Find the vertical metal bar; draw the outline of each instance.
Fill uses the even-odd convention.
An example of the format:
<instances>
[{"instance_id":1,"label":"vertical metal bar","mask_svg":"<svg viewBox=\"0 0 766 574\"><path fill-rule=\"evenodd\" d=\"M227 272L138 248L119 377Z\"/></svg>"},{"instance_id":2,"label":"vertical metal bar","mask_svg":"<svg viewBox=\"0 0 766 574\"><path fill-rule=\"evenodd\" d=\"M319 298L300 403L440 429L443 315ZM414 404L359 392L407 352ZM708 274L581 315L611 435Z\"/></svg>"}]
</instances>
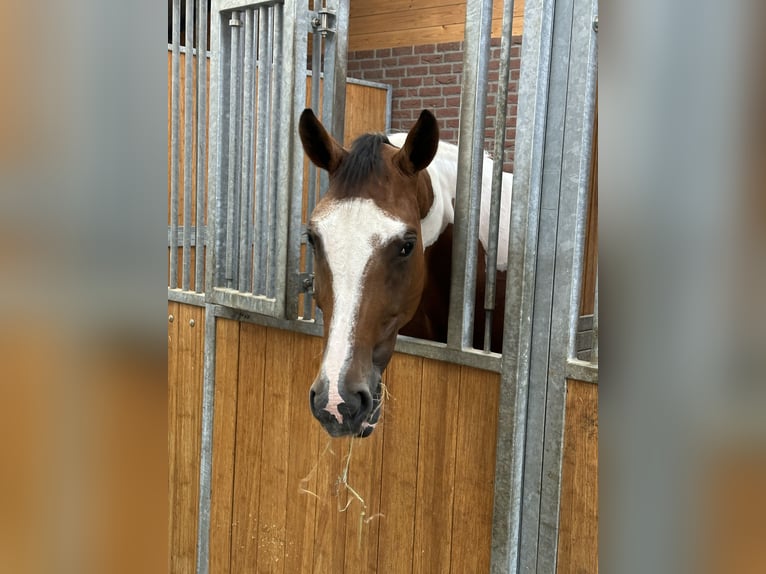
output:
<instances>
[{"instance_id":1,"label":"vertical metal bar","mask_svg":"<svg viewBox=\"0 0 766 574\"><path fill-rule=\"evenodd\" d=\"M194 42L194 0L186 0L185 45L185 84L184 88L185 96L184 123L184 200L183 215L184 219L183 240L183 256L182 289L186 291L190 290L191 244L192 202L194 124L194 111L193 107L194 97L194 52L193 48Z\"/></svg>"},{"instance_id":2,"label":"vertical metal bar","mask_svg":"<svg viewBox=\"0 0 766 574\"><path fill-rule=\"evenodd\" d=\"M205 304L205 325L203 355L203 383L201 425L200 476L198 514L197 553L197 574L207 574L209 567L210 516L211 504L212 470L213 433L215 382L216 338L215 305Z\"/></svg>"},{"instance_id":3,"label":"vertical metal bar","mask_svg":"<svg viewBox=\"0 0 766 574\"><path fill-rule=\"evenodd\" d=\"M597 0L574 0L569 7L558 0L554 20L554 61L565 60L568 66L562 70L561 86L564 91L564 121L557 127L563 131L560 154L556 159L560 164L560 179L551 184L558 189L558 220L556 224L556 242L550 335L550 353L547 372L548 379L544 419L545 423L541 476L537 567L540 572L553 574L556 570L562 465L568 359L575 357L574 348L579 311L585 243L595 107L596 65L596 35L591 24L597 12ZM552 89L558 85L556 65L552 69ZM557 30L565 37L556 42Z\"/></svg>"},{"instance_id":4,"label":"vertical metal bar","mask_svg":"<svg viewBox=\"0 0 766 574\"><path fill-rule=\"evenodd\" d=\"M226 287L233 288L235 283L235 250L237 234L236 229L239 188L237 184L241 145L240 103L241 99L241 74L240 60L241 54L240 41L240 30L241 24L240 13L236 11L231 13L230 26L231 41L230 64L230 83L229 148L227 189L228 203L226 224L225 273Z\"/></svg>"},{"instance_id":5,"label":"vertical metal bar","mask_svg":"<svg viewBox=\"0 0 766 574\"><path fill-rule=\"evenodd\" d=\"M270 139L270 150L278 149L281 135L274 122L276 104L281 96L277 79L277 66L280 62L282 13L282 5L275 5L270 8L272 14L268 40L270 69L268 78L270 91L268 116ZM276 277L280 271L276 257L277 211L276 203L279 190L275 185L277 177L277 162L270 156L267 186L270 203L269 208L269 233L267 265L268 271L266 293L269 298L274 297Z\"/></svg>"},{"instance_id":6,"label":"vertical metal bar","mask_svg":"<svg viewBox=\"0 0 766 574\"><path fill-rule=\"evenodd\" d=\"M255 232L256 253L254 292L258 294L265 294L267 269L266 262L268 234L267 225L269 188L267 181L269 154L269 139L268 120L269 92L270 52L268 44L268 31L270 24L269 7L261 6L259 10L258 25L258 46L257 69L258 73L257 96L256 169L256 192L257 206Z\"/></svg>"},{"instance_id":7,"label":"vertical metal bar","mask_svg":"<svg viewBox=\"0 0 766 574\"><path fill-rule=\"evenodd\" d=\"M172 8L172 41L171 64L171 170L170 226L171 227L169 285L172 289L177 287L178 263L178 218L180 155L180 9L180 0L174 0Z\"/></svg>"},{"instance_id":8,"label":"vertical metal bar","mask_svg":"<svg viewBox=\"0 0 766 574\"><path fill-rule=\"evenodd\" d=\"M207 146L207 7L207 0L198 0L197 5L198 24L197 35L197 132L196 205L195 265L195 292L204 292L204 282L203 275L204 267L203 260L206 242L206 236L203 228L204 224L205 194L206 172L205 174Z\"/></svg>"},{"instance_id":9,"label":"vertical metal bar","mask_svg":"<svg viewBox=\"0 0 766 574\"><path fill-rule=\"evenodd\" d=\"M473 346L473 327L475 304L475 285L481 180L483 167L483 142L492 10L492 0L471 1L466 2L466 15L459 142L457 184L452 261L452 270L448 332L448 345L453 348L466 348Z\"/></svg>"},{"instance_id":10,"label":"vertical metal bar","mask_svg":"<svg viewBox=\"0 0 766 574\"><path fill-rule=\"evenodd\" d=\"M498 241L498 237L500 225L500 209L502 193L502 187L506 125L508 87L509 83L513 14L514 0L504 0L503 17L498 84L496 96L496 109L494 131L494 159L491 183L491 197L489 209L489 220L484 310L485 314L484 350L489 351L491 347L491 339L493 316L496 298L496 284Z\"/></svg>"},{"instance_id":11,"label":"vertical metal bar","mask_svg":"<svg viewBox=\"0 0 766 574\"><path fill-rule=\"evenodd\" d=\"M252 237L251 222L253 187L253 141L254 93L255 89L253 78L254 61L253 57L254 45L253 35L254 23L254 9L246 9L245 14L244 63L243 81L244 85L243 108L243 124L242 173L241 177L242 185L241 197L239 238L240 242L239 253L239 271L238 290L244 292L251 289Z\"/></svg>"},{"instance_id":12,"label":"vertical metal bar","mask_svg":"<svg viewBox=\"0 0 766 574\"><path fill-rule=\"evenodd\" d=\"M285 136L280 139L279 151L277 229L277 241L276 258L280 263L280 273L276 278L274 290L278 313L289 318L297 317L297 299L300 289L298 270L300 262L300 240L302 232L301 220L303 183L303 165L304 157L297 134L297 117L305 106L306 93L307 40L309 27L308 13L303 5L297 6L292 2L285 2L283 28L283 54L281 61L292 67L282 74L280 90L283 96L280 100L281 133ZM284 94L292 94L289 98Z\"/></svg>"},{"instance_id":13,"label":"vertical metal bar","mask_svg":"<svg viewBox=\"0 0 766 574\"><path fill-rule=\"evenodd\" d=\"M345 138L346 83L347 75L348 41L349 13L349 0L328 0L328 4L335 9L335 33L331 35L330 48L332 55L330 62L332 69L332 76L329 80L331 84L331 93L333 97L333 120L331 126L333 135L339 142L343 143Z\"/></svg>"},{"instance_id":14,"label":"vertical metal bar","mask_svg":"<svg viewBox=\"0 0 766 574\"><path fill-rule=\"evenodd\" d=\"M594 303L593 321L592 342L591 363L598 364L598 289L598 276L596 276L595 294Z\"/></svg>"},{"instance_id":15,"label":"vertical metal bar","mask_svg":"<svg viewBox=\"0 0 766 574\"><path fill-rule=\"evenodd\" d=\"M314 110L318 110L320 98L322 36L314 29L312 36L312 70L310 107ZM313 162L309 162L308 180L307 219L311 214L316 206L317 188L317 169ZM312 319L312 298L307 293L304 298L303 319ZM313 275L313 251L307 247L305 254L305 272ZM314 10L318 11L322 5L322 0L314 0Z\"/></svg>"},{"instance_id":16,"label":"vertical metal bar","mask_svg":"<svg viewBox=\"0 0 766 574\"><path fill-rule=\"evenodd\" d=\"M225 181L229 163L228 137L226 137L228 125L230 70L229 61L231 57L230 29L227 15L220 12L220 0L212 0L211 19L210 89L209 115L208 186L207 235L208 243L206 254L206 301L210 301L213 295L213 288L224 285L224 259L226 232L223 222L227 207L227 188Z\"/></svg>"},{"instance_id":17,"label":"vertical metal bar","mask_svg":"<svg viewBox=\"0 0 766 574\"><path fill-rule=\"evenodd\" d=\"M545 136L553 8L555 0L526 0L524 16L524 32L518 93L518 113L516 127L514 173L508 250L501 385L496 444L497 453L494 495L492 557L491 570L493 574L520 573L522 515L526 506L523 501L525 452L527 437L530 373L540 217L541 185Z\"/></svg>"}]
</instances>

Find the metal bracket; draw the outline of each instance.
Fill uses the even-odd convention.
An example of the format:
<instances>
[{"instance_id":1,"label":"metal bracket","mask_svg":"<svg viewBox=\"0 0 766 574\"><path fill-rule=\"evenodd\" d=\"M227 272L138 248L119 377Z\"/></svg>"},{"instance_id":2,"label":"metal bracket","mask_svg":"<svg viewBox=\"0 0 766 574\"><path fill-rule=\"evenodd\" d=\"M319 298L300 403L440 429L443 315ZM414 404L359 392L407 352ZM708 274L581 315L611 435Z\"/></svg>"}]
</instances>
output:
<instances>
[{"instance_id":1,"label":"metal bracket","mask_svg":"<svg viewBox=\"0 0 766 574\"><path fill-rule=\"evenodd\" d=\"M230 27L241 27L243 24L242 20L238 19L238 14L234 13L228 23Z\"/></svg>"},{"instance_id":2,"label":"metal bracket","mask_svg":"<svg viewBox=\"0 0 766 574\"><path fill-rule=\"evenodd\" d=\"M325 7L316 11L316 16L312 17L311 24L315 32L319 32L324 37L326 37L328 33L335 34L336 32L335 24L336 18L336 12Z\"/></svg>"},{"instance_id":3,"label":"metal bracket","mask_svg":"<svg viewBox=\"0 0 766 574\"><path fill-rule=\"evenodd\" d=\"M309 294L313 294L313 289L314 275L310 273L298 273L298 283L300 288L300 292L308 293Z\"/></svg>"}]
</instances>

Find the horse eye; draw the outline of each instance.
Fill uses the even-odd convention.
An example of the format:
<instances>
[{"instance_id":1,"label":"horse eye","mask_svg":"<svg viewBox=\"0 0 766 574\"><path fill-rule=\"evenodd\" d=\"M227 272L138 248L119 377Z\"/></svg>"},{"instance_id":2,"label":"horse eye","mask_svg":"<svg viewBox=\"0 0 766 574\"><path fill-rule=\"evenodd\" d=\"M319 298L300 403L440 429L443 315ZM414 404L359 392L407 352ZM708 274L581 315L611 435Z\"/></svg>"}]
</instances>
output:
<instances>
[{"instance_id":1,"label":"horse eye","mask_svg":"<svg viewBox=\"0 0 766 574\"><path fill-rule=\"evenodd\" d=\"M306 235L307 239L307 243L313 248L315 245L315 241L313 233L307 231Z\"/></svg>"},{"instance_id":2,"label":"horse eye","mask_svg":"<svg viewBox=\"0 0 766 574\"><path fill-rule=\"evenodd\" d=\"M406 241L402 246L400 251L399 252L399 256L404 257L406 257L410 255L414 247L414 242L412 241Z\"/></svg>"}]
</instances>

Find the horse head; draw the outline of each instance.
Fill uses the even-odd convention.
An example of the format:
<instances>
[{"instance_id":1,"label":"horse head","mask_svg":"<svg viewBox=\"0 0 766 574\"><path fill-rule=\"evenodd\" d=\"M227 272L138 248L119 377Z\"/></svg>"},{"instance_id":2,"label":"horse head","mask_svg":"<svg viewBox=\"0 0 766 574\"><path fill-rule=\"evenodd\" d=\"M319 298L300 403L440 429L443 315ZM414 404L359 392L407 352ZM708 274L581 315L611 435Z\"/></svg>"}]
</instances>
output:
<instances>
[{"instance_id":1,"label":"horse head","mask_svg":"<svg viewBox=\"0 0 766 574\"><path fill-rule=\"evenodd\" d=\"M364 134L348 150L331 137L311 110L307 109L300 116L299 131L304 150L311 161L329 173L329 189L309 218L306 235L315 257L314 297L324 316L324 351L321 367L310 389L310 405L313 414L331 436L370 436L378 420L382 396L381 377L393 353L398 332L413 316L419 305L425 280L424 248L420 224L433 203L433 191L426 169L436 153L439 141L439 131L435 116L424 110L399 149L382 134Z\"/></svg>"}]
</instances>

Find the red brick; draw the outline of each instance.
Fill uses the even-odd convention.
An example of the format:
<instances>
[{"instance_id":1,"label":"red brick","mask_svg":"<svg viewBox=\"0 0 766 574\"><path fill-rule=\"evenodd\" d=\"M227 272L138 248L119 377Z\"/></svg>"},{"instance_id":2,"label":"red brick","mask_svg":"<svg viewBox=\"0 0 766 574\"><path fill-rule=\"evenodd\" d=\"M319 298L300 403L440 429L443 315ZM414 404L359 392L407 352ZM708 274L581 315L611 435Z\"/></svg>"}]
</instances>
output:
<instances>
[{"instance_id":1,"label":"red brick","mask_svg":"<svg viewBox=\"0 0 766 574\"><path fill-rule=\"evenodd\" d=\"M400 109L415 109L423 107L423 103L421 99L417 98L413 98L411 99L404 99L399 102Z\"/></svg>"},{"instance_id":2,"label":"red brick","mask_svg":"<svg viewBox=\"0 0 766 574\"><path fill-rule=\"evenodd\" d=\"M442 89L439 87L422 87L417 90L419 96L442 96Z\"/></svg>"},{"instance_id":3,"label":"red brick","mask_svg":"<svg viewBox=\"0 0 766 574\"><path fill-rule=\"evenodd\" d=\"M457 79L458 81L457 75L442 75L435 78L436 83L442 85L457 84Z\"/></svg>"},{"instance_id":4,"label":"red brick","mask_svg":"<svg viewBox=\"0 0 766 574\"><path fill-rule=\"evenodd\" d=\"M441 97L431 97L429 98L423 98L422 103L423 107L433 108L437 108L445 106L445 98Z\"/></svg>"},{"instance_id":5,"label":"red brick","mask_svg":"<svg viewBox=\"0 0 766 574\"><path fill-rule=\"evenodd\" d=\"M385 71L385 78L399 78L405 76L406 69L402 68L386 68Z\"/></svg>"},{"instance_id":6,"label":"red brick","mask_svg":"<svg viewBox=\"0 0 766 574\"><path fill-rule=\"evenodd\" d=\"M383 49L379 49L375 50L375 57L379 59L382 58L390 57L391 55L391 50L390 48L387 48Z\"/></svg>"},{"instance_id":7,"label":"red brick","mask_svg":"<svg viewBox=\"0 0 766 574\"><path fill-rule=\"evenodd\" d=\"M365 60L361 60L359 61L360 65L360 68L365 70L378 68L380 67L380 63L376 60L367 59Z\"/></svg>"},{"instance_id":8,"label":"red brick","mask_svg":"<svg viewBox=\"0 0 766 574\"><path fill-rule=\"evenodd\" d=\"M400 82L401 86L406 87L410 87L419 86L423 84L423 76L409 76L403 77Z\"/></svg>"},{"instance_id":9,"label":"red brick","mask_svg":"<svg viewBox=\"0 0 766 574\"><path fill-rule=\"evenodd\" d=\"M429 66L430 70L429 70L431 74L435 75L444 74L451 74L453 70L453 64L433 64Z\"/></svg>"},{"instance_id":10,"label":"red brick","mask_svg":"<svg viewBox=\"0 0 766 574\"><path fill-rule=\"evenodd\" d=\"M451 97L447 97L445 100L445 105L448 107L452 107L456 108L460 106L460 97L458 96L455 96Z\"/></svg>"},{"instance_id":11,"label":"red brick","mask_svg":"<svg viewBox=\"0 0 766 574\"><path fill-rule=\"evenodd\" d=\"M392 48L392 55L398 56L407 55L411 55L413 52L413 47L411 46L405 46L401 47L398 47Z\"/></svg>"},{"instance_id":12,"label":"red brick","mask_svg":"<svg viewBox=\"0 0 766 574\"><path fill-rule=\"evenodd\" d=\"M407 77L418 76L426 76L428 72L428 67L424 65L419 66L412 66L407 68Z\"/></svg>"},{"instance_id":13,"label":"red brick","mask_svg":"<svg viewBox=\"0 0 766 574\"><path fill-rule=\"evenodd\" d=\"M421 59L420 56L414 55L406 55L404 56L400 56L397 58L398 62L398 65L403 66L412 66L420 64Z\"/></svg>"},{"instance_id":14,"label":"red brick","mask_svg":"<svg viewBox=\"0 0 766 574\"><path fill-rule=\"evenodd\" d=\"M462 51L460 52L452 52L444 54L443 62L462 62L464 55Z\"/></svg>"},{"instance_id":15,"label":"red brick","mask_svg":"<svg viewBox=\"0 0 766 574\"><path fill-rule=\"evenodd\" d=\"M436 50L440 52L446 52L457 51L462 50L462 42L450 42L448 43L440 43L436 45Z\"/></svg>"},{"instance_id":16,"label":"red brick","mask_svg":"<svg viewBox=\"0 0 766 574\"><path fill-rule=\"evenodd\" d=\"M459 85L447 85L442 88L442 93L444 96L459 95L463 88Z\"/></svg>"},{"instance_id":17,"label":"red brick","mask_svg":"<svg viewBox=\"0 0 766 574\"><path fill-rule=\"evenodd\" d=\"M396 67L398 64L398 59L395 57L387 57L389 58L384 58L380 60L380 65L385 68L390 67Z\"/></svg>"},{"instance_id":18,"label":"red brick","mask_svg":"<svg viewBox=\"0 0 766 574\"><path fill-rule=\"evenodd\" d=\"M431 54L435 52L436 48L435 44L428 44L424 45L414 46L414 54Z\"/></svg>"},{"instance_id":19,"label":"red brick","mask_svg":"<svg viewBox=\"0 0 766 574\"><path fill-rule=\"evenodd\" d=\"M437 63L442 63L444 60L444 55L439 53L435 53L437 54L423 55L421 57L421 61L424 63L434 64Z\"/></svg>"},{"instance_id":20,"label":"red brick","mask_svg":"<svg viewBox=\"0 0 766 574\"><path fill-rule=\"evenodd\" d=\"M374 50L363 50L361 51L357 51L353 53L353 58L356 59L369 59L375 57Z\"/></svg>"}]
</instances>

